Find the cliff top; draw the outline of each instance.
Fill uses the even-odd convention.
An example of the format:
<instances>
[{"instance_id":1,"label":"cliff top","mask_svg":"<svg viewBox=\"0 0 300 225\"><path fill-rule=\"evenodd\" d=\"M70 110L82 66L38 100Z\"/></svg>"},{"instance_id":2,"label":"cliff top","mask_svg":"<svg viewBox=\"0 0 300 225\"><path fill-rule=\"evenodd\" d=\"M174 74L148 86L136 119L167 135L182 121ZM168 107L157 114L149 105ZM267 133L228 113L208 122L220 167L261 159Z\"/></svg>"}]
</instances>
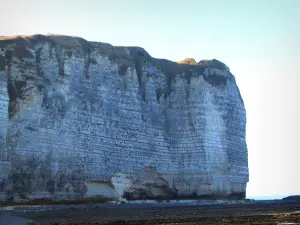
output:
<instances>
[{"instance_id":1,"label":"cliff top","mask_svg":"<svg viewBox=\"0 0 300 225\"><path fill-rule=\"evenodd\" d=\"M127 66L132 65L132 63L139 64L146 61L150 62L167 75L171 77L183 72L202 74L206 68L212 68L224 71L230 74L229 68L223 63L215 59L209 60L201 60L200 62L196 63L195 59L190 58L177 62L169 61L171 60L153 58L145 49L135 46L128 47L118 46L114 46L107 43L88 41L82 38L78 37L59 35L45 35L35 34L37 35L25 36L0 36L0 51L6 49L6 57L29 58L34 58L34 57L29 49L34 49L34 46L38 43L49 42L58 48L62 48L74 51L78 54L84 56L91 53L91 51L96 50L101 54L108 57L112 61L116 61L121 64Z\"/></svg>"}]
</instances>

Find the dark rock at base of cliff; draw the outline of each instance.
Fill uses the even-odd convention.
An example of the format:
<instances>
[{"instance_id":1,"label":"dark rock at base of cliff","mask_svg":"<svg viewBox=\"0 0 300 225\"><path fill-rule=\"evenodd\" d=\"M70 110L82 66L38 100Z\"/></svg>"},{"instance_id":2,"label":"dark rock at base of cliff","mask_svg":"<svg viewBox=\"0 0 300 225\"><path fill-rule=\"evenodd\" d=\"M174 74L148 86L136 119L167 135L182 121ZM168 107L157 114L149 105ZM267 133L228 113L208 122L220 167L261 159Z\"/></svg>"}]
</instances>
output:
<instances>
[{"instance_id":1,"label":"dark rock at base of cliff","mask_svg":"<svg viewBox=\"0 0 300 225\"><path fill-rule=\"evenodd\" d=\"M128 200L135 200L156 199L170 199L175 196L177 196L177 190L173 188L171 188L168 182L157 172L155 168L150 166L147 166L137 171L136 176L133 183L132 184L126 191L124 191L123 197L127 199Z\"/></svg>"}]
</instances>

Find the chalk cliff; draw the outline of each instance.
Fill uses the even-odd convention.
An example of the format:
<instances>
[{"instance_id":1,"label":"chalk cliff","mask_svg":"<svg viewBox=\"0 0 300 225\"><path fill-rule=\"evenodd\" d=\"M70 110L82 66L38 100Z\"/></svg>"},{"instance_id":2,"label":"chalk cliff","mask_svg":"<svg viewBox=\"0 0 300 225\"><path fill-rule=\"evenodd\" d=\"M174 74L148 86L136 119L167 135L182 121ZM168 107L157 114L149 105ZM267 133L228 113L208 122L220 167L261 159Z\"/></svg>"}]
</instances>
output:
<instances>
[{"instance_id":1,"label":"chalk cliff","mask_svg":"<svg viewBox=\"0 0 300 225\"><path fill-rule=\"evenodd\" d=\"M116 47L105 43L89 42L81 38L64 36L36 36L0 37L0 191L3 197L16 200L46 198L64 199L85 198L97 196L110 199L119 198L133 199L234 198L244 198L248 178L247 148L245 138L246 115L243 101L233 75L227 66L216 60L203 60L197 63L192 58L177 63L162 59L153 58L141 47Z\"/></svg>"}]
</instances>

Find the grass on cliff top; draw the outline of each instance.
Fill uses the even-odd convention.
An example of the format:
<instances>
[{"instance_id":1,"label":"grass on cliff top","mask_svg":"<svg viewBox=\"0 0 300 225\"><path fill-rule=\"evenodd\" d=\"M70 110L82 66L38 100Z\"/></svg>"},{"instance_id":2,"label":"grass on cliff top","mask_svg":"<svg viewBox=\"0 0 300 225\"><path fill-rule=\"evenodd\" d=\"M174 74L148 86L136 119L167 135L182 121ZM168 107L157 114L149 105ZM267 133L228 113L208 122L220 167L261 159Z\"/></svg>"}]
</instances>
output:
<instances>
[{"instance_id":1,"label":"grass on cliff top","mask_svg":"<svg viewBox=\"0 0 300 225\"><path fill-rule=\"evenodd\" d=\"M191 58L187 58L178 62L174 62L169 60L163 59L157 59L153 58L149 55L147 51L140 47L129 47L113 46L107 43L95 42L90 42L82 38L73 36L59 35L53 34L43 35L38 34L34 35L4 36L0 36L0 47L5 47L9 44L16 43L18 47L32 46L35 42L42 41L49 41L54 44L66 48L70 48L74 49L78 48L82 48L83 52L89 52L91 48L99 49L102 55L108 56L110 60L122 59L131 60L136 60L136 58L144 58L144 60L152 61L158 68L169 74L179 73L184 71L190 69L196 70L200 72L207 68L214 68L222 70L226 68L225 64L215 59L209 60L201 60L200 62L196 63L195 59ZM126 48L131 52L130 56L124 52Z\"/></svg>"},{"instance_id":2,"label":"grass on cliff top","mask_svg":"<svg viewBox=\"0 0 300 225\"><path fill-rule=\"evenodd\" d=\"M20 35L18 36L0 36L0 40L11 40L22 37L25 38L28 36L24 36Z\"/></svg>"},{"instance_id":3,"label":"grass on cliff top","mask_svg":"<svg viewBox=\"0 0 300 225\"><path fill-rule=\"evenodd\" d=\"M196 65L196 62L194 58L187 58L183 60L176 62L179 64L185 64L192 65Z\"/></svg>"},{"instance_id":4,"label":"grass on cliff top","mask_svg":"<svg viewBox=\"0 0 300 225\"><path fill-rule=\"evenodd\" d=\"M223 70L221 69L226 69L226 65L223 63L215 59L211 59L213 60L201 60L201 61L197 63L197 65L201 65L206 66L209 68L214 68L219 69Z\"/></svg>"}]
</instances>

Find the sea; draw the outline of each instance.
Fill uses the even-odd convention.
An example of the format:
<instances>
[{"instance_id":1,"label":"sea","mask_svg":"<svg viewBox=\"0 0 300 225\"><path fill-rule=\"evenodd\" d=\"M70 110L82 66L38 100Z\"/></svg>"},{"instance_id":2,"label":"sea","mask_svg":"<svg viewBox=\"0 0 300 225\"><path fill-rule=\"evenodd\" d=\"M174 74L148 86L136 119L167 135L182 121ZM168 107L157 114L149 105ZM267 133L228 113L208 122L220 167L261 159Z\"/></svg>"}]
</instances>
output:
<instances>
[{"instance_id":1,"label":"sea","mask_svg":"<svg viewBox=\"0 0 300 225\"><path fill-rule=\"evenodd\" d=\"M272 200L281 199L289 196L291 195L273 195L269 196L246 196L247 199L262 200Z\"/></svg>"}]
</instances>

